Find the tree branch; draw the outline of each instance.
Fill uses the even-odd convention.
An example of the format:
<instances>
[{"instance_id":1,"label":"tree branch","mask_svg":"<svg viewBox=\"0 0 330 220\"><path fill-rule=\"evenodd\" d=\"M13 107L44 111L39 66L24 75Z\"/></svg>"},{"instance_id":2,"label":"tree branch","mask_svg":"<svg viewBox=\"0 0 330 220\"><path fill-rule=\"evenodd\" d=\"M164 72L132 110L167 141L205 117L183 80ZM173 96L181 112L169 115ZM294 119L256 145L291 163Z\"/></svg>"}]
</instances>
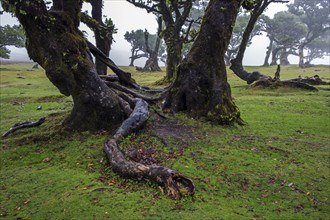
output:
<instances>
[{"instance_id":1,"label":"tree branch","mask_svg":"<svg viewBox=\"0 0 330 220\"><path fill-rule=\"evenodd\" d=\"M157 9L158 5L159 4L154 4L151 6L146 5L148 4L148 3L142 0L137 0L139 1L133 0L128 0L126 1L132 4L137 7L144 9L149 13L153 12L154 13L161 14L161 12Z\"/></svg>"}]
</instances>

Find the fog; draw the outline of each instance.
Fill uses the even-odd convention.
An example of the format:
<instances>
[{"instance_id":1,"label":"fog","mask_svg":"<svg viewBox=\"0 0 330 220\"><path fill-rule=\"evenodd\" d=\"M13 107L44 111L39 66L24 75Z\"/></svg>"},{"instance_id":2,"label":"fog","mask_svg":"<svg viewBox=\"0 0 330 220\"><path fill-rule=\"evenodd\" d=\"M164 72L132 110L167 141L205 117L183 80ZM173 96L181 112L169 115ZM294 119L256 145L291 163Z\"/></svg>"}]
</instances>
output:
<instances>
[{"instance_id":1,"label":"fog","mask_svg":"<svg viewBox=\"0 0 330 220\"><path fill-rule=\"evenodd\" d=\"M130 50L130 44L123 38L126 31L141 29L147 29L151 33L156 33L157 24L154 14L148 14L145 10L135 7L124 0L104 0L104 15L106 15L112 19L118 32L114 36L115 43L114 41L110 54L111 60L112 58L117 65L127 66L129 64ZM262 65L265 57L266 49L269 43L268 38L264 35L253 37L251 46L247 48L243 62L244 65ZM25 48L7 47L12 51L10 61L28 61L29 59ZM265 14L271 17L277 12L287 10L286 4L274 3L267 8ZM8 24L18 24L18 20L7 13L3 13L0 17L0 23L2 26ZM330 65L330 57L326 57L323 59L316 59L311 62L314 64L325 64ZM93 34L85 25L81 25L81 29L86 30L88 39L94 43ZM139 66L143 66L146 58L142 58L135 61L135 65ZM298 58L294 56L289 56L289 61L293 64L298 62ZM90 11L92 7L85 3L82 11L86 10ZM0 10L2 10L1 6Z\"/></svg>"}]
</instances>

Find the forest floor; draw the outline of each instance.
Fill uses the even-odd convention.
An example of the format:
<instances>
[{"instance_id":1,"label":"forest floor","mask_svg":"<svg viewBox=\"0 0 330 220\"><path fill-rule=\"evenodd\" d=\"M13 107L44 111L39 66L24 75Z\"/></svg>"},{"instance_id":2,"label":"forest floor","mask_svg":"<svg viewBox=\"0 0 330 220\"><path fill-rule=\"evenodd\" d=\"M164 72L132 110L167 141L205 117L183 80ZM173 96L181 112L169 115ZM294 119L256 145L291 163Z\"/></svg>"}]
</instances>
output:
<instances>
[{"instance_id":1,"label":"forest floor","mask_svg":"<svg viewBox=\"0 0 330 220\"><path fill-rule=\"evenodd\" d=\"M42 117L46 117L46 122L38 127L18 131L1 140L0 153L0 219L176 219L330 219L330 168L329 164L330 122L330 98L329 85L317 86L318 92L303 91L289 88L269 89L251 88L228 70L228 80L232 89L232 94L244 120L247 124L243 126L222 127L200 119L193 119L183 114L169 115L164 119L153 111L146 127L142 130L125 138L120 145L130 159L147 164L157 163L179 171L192 179L197 189L194 197L186 196L177 201L168 198L159 186L149 182L130 180L122 178L112 171L103 151L103 142L112 134L104 130L97 133L83 132L64 133L61 123L69 113L72 106L72 98L61 95L46 77L42 69L32 69L32 64L0 64L0 129L1 135L16 123L26 121L35 121ZM330 81L330 66L319 66L303 69L291 65L282 67L281 75L282 79L318 75L324 80ZM151 86L164 76L165 72L149 73L138 73L132 68L126 68L140 84ZM273 67L247 67L248 71L256 70L272 76L277 68Z\"/></svg>"}]
</instances>

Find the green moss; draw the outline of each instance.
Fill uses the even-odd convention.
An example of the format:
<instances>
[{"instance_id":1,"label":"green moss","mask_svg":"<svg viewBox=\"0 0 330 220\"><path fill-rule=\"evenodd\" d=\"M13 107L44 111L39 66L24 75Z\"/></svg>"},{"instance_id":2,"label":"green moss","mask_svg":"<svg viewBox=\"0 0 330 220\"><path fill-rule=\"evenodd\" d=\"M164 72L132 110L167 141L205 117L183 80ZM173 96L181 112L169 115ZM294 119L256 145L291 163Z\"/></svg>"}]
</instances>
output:
<instances>
[{"instance_id":1,"label":"green moss","mask_svg":"<svg viewBox=\"0 0 330 220\"><path fill-rule=\"evenodd\" d=\"M215 108L207 113L207 119L213 122L215 122L221 125L232 125L235 123L241 124L243 122L241 118L240 117L240 112L239 110L234 103L231 103L232 106L217 105Z\"/></svg>"},{"instance_id":2,"label":"green moss","mask_svg":"<svg viewBox=\"0 0 330 220\"><path fill-rule=\"evenodd\" d=\"M0 216L4 219L179 219L185 220L216 219L329 219L329 184L330 178L329 165L329 91L321 90L328 86L319 86L319 93L288 89L249 89L245 82L229 72L228 78L232 88L232 94L243 118L247 122L247 126L219 126L208 121L196 120L184 114L177 114L174 119L192 128L195 132L189 134L192 138L183 144L172 141L171 146L184 148L179 157L174 148L162 148L158 138L146 137L143 130L125 143L148 148L152 145L158 145L156 154L163 159L162 163L185 174L193 180L196 187L195 197L186 197L179 201L171 200L156 186L147 182L124 179L115 174L109 166L102 149L104 140L108 137L109 133L70 133L56 132L62 121L69 113L60 110L46 111L47 107L62 107L67 103L67 110L71 108L71 98L58 99L61 95L45 76L43 69L31 71L32 64L2 64L0 88L0 129L1 135L16 122L34 120L46 116L46 122L39 127L18 131L0 142L0 155ZM329 80L329 66L317 66L307 69L299 69L294 66L282 67L283 78L287 79L299 76L308 76L316 71L325 80ZM125 71L130 71L138 83L149 86L155 81L161 79L165 73L138 73L132 68L124 67ZM270 75L275 72L276 67L248 67L248 71L258 71ZM162 157L171 151L175 153L176 159ZM35 110L38 105L43 105L42 111ZM93 191L102 187L105 191ZM17 78L18 74L26 79Z\"/></svg>"}]
</instances>

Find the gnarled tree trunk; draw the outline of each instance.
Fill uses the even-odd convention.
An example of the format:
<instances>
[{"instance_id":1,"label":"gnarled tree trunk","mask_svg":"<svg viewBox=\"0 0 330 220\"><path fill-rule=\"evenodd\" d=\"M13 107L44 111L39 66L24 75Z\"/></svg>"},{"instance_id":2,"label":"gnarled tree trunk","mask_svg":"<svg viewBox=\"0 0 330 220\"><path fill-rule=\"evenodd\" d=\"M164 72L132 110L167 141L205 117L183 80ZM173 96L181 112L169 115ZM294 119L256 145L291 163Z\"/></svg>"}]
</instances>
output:
<instances>
[{"instance_id":1,"label":"gnarled tree trunk","mask_svg":"<svg viewBox=\"0 0 330 220\"><path fill-rule=\"evenodd\" d=\"M157 20L158 26L158 30L157 32L155 45L153 49L151 47L150 49L149 40L149 34L147 30L144 33L145 39L146 51L149 55L144 67L142 70L142 71L147 72L147 71L152 72L161 71L161 70L158 63L158 54L160 46L161 41L160 34L162 30L162 18L160 15Z\"/></svg>"},{"instance_id":2,"label":"gnarled tree trunk","mask_svg":"<svg viewBox=\"0 0 330 220\"><path fill-rule=\"evenodd\" d=\"M265 57L263 66L269 66L269 62L268 62L273 46L274 39L272 38L270 38L269 46L267 48L266 55Z\"/></svg>"},{"instance_id":3,"label":"gnarled tree trunk","mask_svg":"<svg viewBox=\"0 0 330 220\"><path fill-rule=\"evenodd\" d=\"M166 68L166 77L169 81L175 77L176 69L182 58L182 50L183 44L181 40L180 39L180 34L178 33L166 33L171 31L170 30L166 30L168 31L164 34L164 39L167 47L166 48L167 53ZM170 35L178 35L174 37Z\"/></svg>"},{"instance_id":4,"label":"gnarled tree trunk","mask_svg":"<svg viewBox=\"0 0 330 220\"><path fill-rule=\"evenodd\" d=\"M290 65L290 63L288 59L289 53L288 53L286 48L282 50L280 54L280 65Z\"/></svg>"},{"instance_id":5,"label":"gnarled tree trunk","mask_svg":"<svg viewBox=\"0 0 330 220\"><path fill-rule=\"evenodd\" d=\"M227 0L221 1L215 0L211 0L206 11L201 29L199 34L186 58L180 64L177 71L177 77L170 91L165 103L165 108L170 108L173 112L185 111L189 114L196 117L206 117L211 120L221 124L230 124L234 122L241 122L240 113L238 109L232 100L230 87L227 81L226 67L224 61L224 55L229 43L234 24L240 5L240 0Z\"/></svg>"},{"instance_id":6,"label":"gnarled tree trunk","mask_svg":"<svg viewBox=\"0 0 330 220\"><path fill-rule=\"evenodd\" d=\"M112 90L108 88L104 82L99 77L94 66L85 40L82 33L78 29L80 21L81 1L72 1L71 3L59 4L62 1L55 1L52 10L47 10L45 3L42 1L19 1L9 0L8 4L14 5L16 15L25 30L27 41L26 46L29 56L44 68L47 76L54 85L59 89L61 93L67 96L71 95L73 99L73 109L66 123L75 129L80 130L108 129L116 126L124 120L125 116L124 112L118 98ZM29 13L21 13L23 11Z\"/></svg>"}]
</instances>

